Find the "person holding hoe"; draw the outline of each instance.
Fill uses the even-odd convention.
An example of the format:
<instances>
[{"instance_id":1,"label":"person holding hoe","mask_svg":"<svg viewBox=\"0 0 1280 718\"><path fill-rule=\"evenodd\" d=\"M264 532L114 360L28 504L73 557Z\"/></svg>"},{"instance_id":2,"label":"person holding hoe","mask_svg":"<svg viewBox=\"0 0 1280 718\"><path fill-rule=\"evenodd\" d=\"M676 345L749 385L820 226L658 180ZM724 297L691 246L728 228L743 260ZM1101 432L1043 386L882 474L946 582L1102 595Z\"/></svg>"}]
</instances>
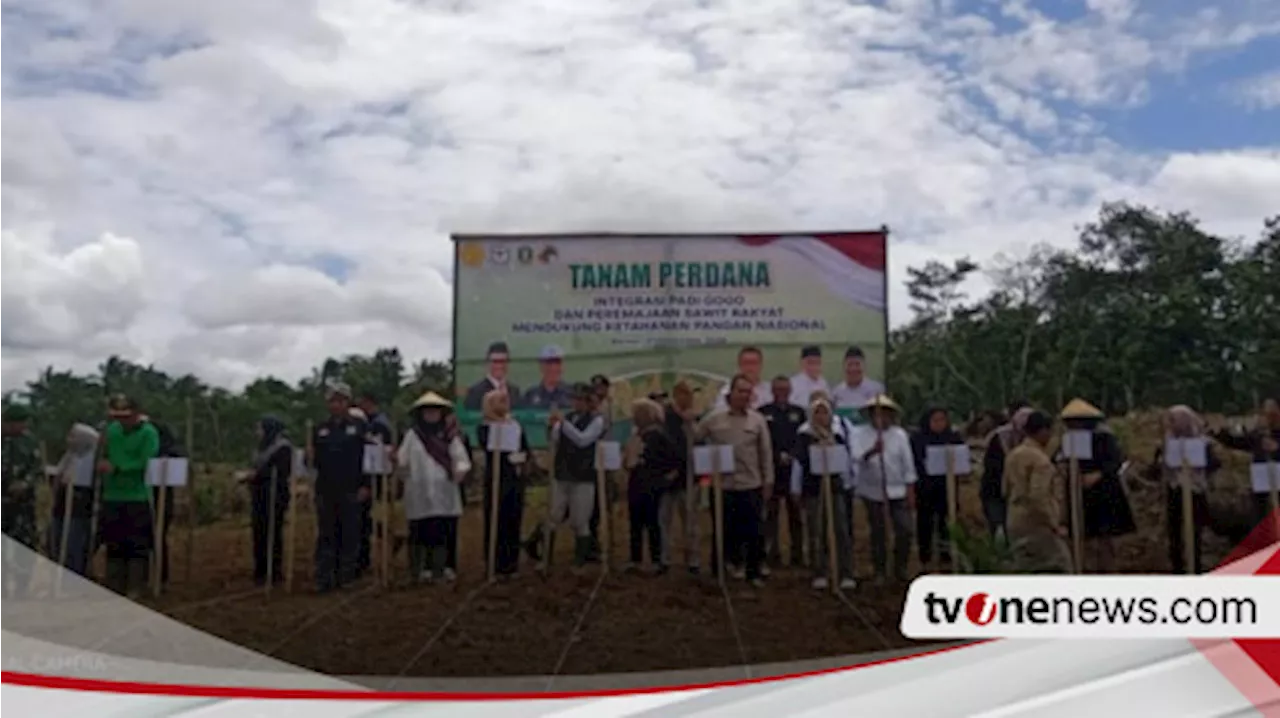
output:
<instances>
[{"instance_id":1,"label":"person holding hoe","mask_svg":"<svg viewBox=\"0 0 1280 718\"><path fill-rule=\"evenodd\" d=\"M599 398L590 385L580 384L574 387L572 411L566 416L555 410L549 415L550 439L555 448L555 478L551 496L550 525L543 528L553 536L555 527L567 522L574 532L574 567L586 565L592 551L591 519L597 503L596 487L597 479L596 463L597 445L605 434L606 420L598 411Z\"/></svg>"},{"instance_id":2,"label":"person holding hoe","mask_svg":"<svg viewBox=\"0 0 1280 718\"><path fill-rule=\"evenodd\" d=\"M636 433L629 442L624 468L629 471L628 496L630 539L630 569L635 570L641 565L646 534L648 540L650 559L657 574L667 573L668 568L664 558L664 544L659 511L662 494L674 483L685 481L683 447L677 445L663 427L664 409L658 402L648 399L638 399L631 404L631 413Z\"/></svg>"},{"instance_id":3,"label":"person holding hoe","mask_svg":"<svg viewBox=\"0 0 1280 718\"><path fill-rule=\"evenodd\" d=\"M1149 478L1158 480L1166 486L1166 527L1170 565L1173 573L1180 574L1187 570L1182 489L1184 477L1190 492L1191 514L1192 572L1198 574L1202 571L1202 529L1210 525L1210 509L1207 498L1207 492L1213 476L1221 467L1221 461L1211 443L1206 445L1205 467L1199 468L1173 468L1166 465L1163 445L1157 447L1149 470ZM1166 410L1162 421L1167 439L1193 439L1205 436L1204 420L1188 405L1175 405Z\"/></svg>"},{"instance_id":4,"label":"person holding hoe","mask_svg":"<svg viewBox=\"0 0 1280 718\"><path fill-rule=\"evenodd\" d=\"M861 408L868 422L853 428L852 456L855 461L857 480L855 492L864 504L869 521L875 584L885 584L888 568L887 521L892 523L894 535L894 579L900 582L906 582L911 546L916 474L914 456L909 435L897 423L901 408L889 397L881 393Z\"/></svg>"},{"instance_id":5,"label":"person holding hoe","mask_svg":"<svg viewBox=\"0 0 1280 718\"><path fill-rule=\"evenodd\" d=\"M370 488L363 475L363 459L368 429L366 423L350 414L352 390L345 384L338 383L330 386L327 393L328 418L314 428L311 440L311 460L316 473L314 493L317 527L317 539L315 556L317 592L323 593L348 585L356 579L361 535L361 505L370 495Z\"/></svg>"},{"instance_id":6,"label":"person holding hoe","mask_svg":"<svg viewBox=\"0 0 1280 718\"><path fill-rule=\"evenodd\" d=\"M453 405L434 392L427 392L416 400L410 409L411 430L405 433L398 450L397 465L404 481L404 505L409 527L409 555L411 580L429 583L439 577L451 582L456 578L455 569L450 564L451 547L457 542L459 518L463 509L459 485L471 469L470 455L454 422L450 421Z\"/></svg>"},{"instance_id":7,"label":"person holding hoe","mask_svg":"<svg viewBox=\"0 0 1280 718\"><path fill-rule=\"evenodd\" d=\"M927 455L930 446L964 446L964 440L953 426L947 410L940 406L931 406L922 415L918 430L912 438L912 442L918 478L917 490L918 500L916 525L919 561L922 567L927 567L933 562L936 536L941 560L947 562L951 560L949 526L951 502L956 501L958 497L949 495L947 475L931 475L928 471Z\"/></svg>"},{"instance_id":8,"label":"person holding hoe","mask_svg":"<svg viewBox=\"0 0 1280 718\"><path fill-rule=\"evenodd\" d=\"M486 564L495 578L506 581L518 571L526 476L529 468L529 449L527 437L511 415L510 396L503 390L494 390L486 394L482 402L483 422L477 428L477 438L480 450L485 452L484 472L481 478L484 485L484 533ZM490 434L495 431L508 432L520 431L519 451L494 450L490 446Z\"/></svg>"},{"instance_id":9,"label":"person holding hoe","mask_svg":"<svg viewBox=\"0 0 1280 718\"><path fill-rule=\"evenodd\" d=\"M253 574L255 584L262 587L269 581L275 585L283 580L284 525L290 500L290 480L293 468L294 447L285 434L284 424L275 416L264 416L257 424L258 445L251 468L243 480L249 489L251 498Z\"/></svg>"},{"instance_id":10,"label":"person holding hoe","mask_svg":"<svg viewBox=\"0 0 1280 718\"><path fill-rule=\"evenodd\" d=\"M110 399L108 406L109 423L105 432L105 451L97 469L102 478L100 529L106 553L105 587L134 599L146 588L149 571L149 556L154 542L151 491L146 482L148 463L160 453L160 436L154 425L143 420L137 403L120 393Z\"/></svg>"},{"instance_id":11,"label":"person holding hoe","mask_svg":"<svg viewBox=\"0 0 1280 718\"><path fill-rule=\"evenodd\" d=\"M1114 573L1116 557L1114 539L1136 531L1136 524L1120 476L1120 471L1125 459L1125 453L1117 437L1105 423L1105 414L1087 401L1077 398L1068 403L1060 415L1066 431L1087 431L1091 438L1091 451L1088 459L1078 459L1077 466L1081 484L1083 536L1086 542L1086 555L1092 555L1095 570L1100 573ZM1068 459L1060 448L1056 459L1064 476L1070 473L1064 468ZM1073 499L1068 480L1064 496L1069 517Z\"/></svg>"},{"instance_id":12,"label":"person holding hoe","mask_svg":"<svg viewBox=\"0 0 1280 718\"><path fill-rule=\"evenodd\" d=\"M1250 432L1221 430L1213 433L1213 438L1230 449L1251 454L1251 464L1265 466L1268 474L1262 486L1253 485L1252 497L1255 525L1260 524L1277 508L1271 505L1271 493L1269 485L1273 479L1280 486L1280 400L1270 396L1262 402L1256 427ZM1279 538L1272 534L1272 540Z\"/></svg>"},{"instance_id":13,"label":"person holding hoe","mask_svg":"<svg viewBox=\"0 0 1280 718\"><path fill-rule=\"evenodd\" d=\"M827 589L830 581L838 580L840 590L853 590L856 586L853 574L853 547L848 497L856 484L851 462L835 473L812 466L810 448L836 446L847 453L850 439L845 421L837 421L830 401L820 395L810 405L807 422L799 427L789 468L790 493L804 508L806 522L810 528L809 543L813 574L812 587L817 590ZM834 543L835 561L839 576L830 576L831 550L829 543Z\"/></svg>"},{"instance_id":14,"label":"person holding hoe","mask_svg":"<svg viewBox=\"0 0 1280 718\"><path fill-rule=\"evenodd\" d=\"M1008 452L1002 474L1003 481L1002 494L1008 508L1007 536L1013 549L1015 562L1023 573L1070 573L1072 568L1071 552L1066 542L1068 535L1068 518L1062 499L1064 495L1063 481L1049 457L1047 446L1052 437L1052 421L1047 414L1034 410L1026 414L1020 429L1023 439Z\"/></svg>"}]
</instances>

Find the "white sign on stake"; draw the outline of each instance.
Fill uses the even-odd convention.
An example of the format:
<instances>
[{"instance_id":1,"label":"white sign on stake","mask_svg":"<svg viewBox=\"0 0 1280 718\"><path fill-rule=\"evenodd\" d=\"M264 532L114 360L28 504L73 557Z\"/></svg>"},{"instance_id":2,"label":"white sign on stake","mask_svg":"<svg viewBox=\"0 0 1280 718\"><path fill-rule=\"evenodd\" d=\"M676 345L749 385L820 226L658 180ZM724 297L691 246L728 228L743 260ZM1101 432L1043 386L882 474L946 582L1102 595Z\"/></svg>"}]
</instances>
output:
<instances>
[{"instance_id":1,"label":"white sign on stake","mask_svg":"<svg viewBox=\"0 0 1280 718\"><path fill-rule=\"evenodd\" d=\"M363 459L363 474L381 476L391 473L390 457L386 446L379 444L369 444L364 446Z\"/></svg>"},{"instance_id":2,"label":"white sign on stake","mask_svg":"<svg viewBox=\"0 0 1280 718\"><path fill-rule=\"evenodd\" d=\"M306 453L304 449L296 448L293 454L292 475L299 478L308 476L310 472L306 464Z\"/></svg>"},{"instance_id":3,"label":"white sign on stake","mask_svg":"<svg viewBox=\"0 0 1280 718\"><path fill-rule=\"evenodd\" d=\"M1250 470L1251 485L1253 493L1269 493L1272 488L1272 480L1270 476L1274 475L1276 487L1280 490L1280 464L1270 463L1251 463Z\"/></svg>"},{"instance_id":4,"label":"white sign on stake","mask_svg":"<svg viewBox=\"0 0 1280 718\"><path fill-rule=\"evenodd\" d=\"M1092 453L1093 437L1092 432L1083 430L1072 430L1064 433L1062 440L1062 453L1065 458L1073 458L1079 461L1088 461L1093 459Z\"/></svg>"},{"instance_id":5,"label":"white sign on stake","mask_svg":"<svg viewBox=\"0 0 1280 718\"><path fill-rule=\"evenodd\" d=\"M950 452L952 464L952 476L966 476L972 473L971 453L967 444L940 444L927 446L926 453L926 474L930 476L947 476L947 457Z\"/></svg>"},{"instance_id":6,"label":"white sign on stake","mask_svg":"<svg viewBox=\"0 0 1280 718\"><path fill-rule=\"evenodd\" d=\"M597 460L596 469L602 468L607 471L612 471L622 469L622 461L621 444L616 441L601 441L597 450ZM603 466L599 465L602 460Z\"/></svg>"},{"instance_id":7,"label":"white sign on stake","mask_svg":"<svg viewBox=\"0 0 1280 718\"><path fill-rule=\"evenodd\" d=\"M824 475L835 476L844 476L849 469L850 459L848 447L840 444L836 444L825 446L817 444L811 444L809 448L809 462L811 475L820 476Z\"/></svg>"},{"instance_id":8,"label":"white sign on stake","mask_svg":"<svg viewBox=\"0 0 1280 718\"><path fill-rule=\"evenodd\" d=\"M147 463L146 482L149 486L182 487L187 486L188 472L188 458L167 457L163 458L152 459Z\"/></svg>"},{"instance_id":9,"label":"white sign on stake","mask_svg":"<svg viewBox=\"0 0 1280 718\"><path fill-rule=\"evenodd\" d=\"M92 488L95 471L95 453L92 452L81 456L71 458L68 462L66 470L67 476L75 487L86 488Z\"/></svg>"},{"instance_id":10,"label":"white sign on stake","mask_svg":"<svg viewBox=\"0 0 1280 718\"><path fill-rule=\"evenodd\" d=\"M488 437L486 450L490 452L497 451L505 453L516 453L520 451L522 434L522 427L518 422L511 420L500 422L491 422L487 424L488 430ZM501 441L501 446L497 445L497 441Z\"/></svg>"},{"instance_id":11,"label":"white sign on stake","mask_svg":"<svg viewBox=\"0 0 1280 718\"><path fill-rule=\"evenodd\" d=\"M1187 467L1200 469L1207 467L1207 443L1205 438L1201 437L1178 438L1172 437L1166 437L1164 449L1164 462L1167 467L1177 469L1182 467L1184 455Z\"/></svg>"},{"instance_id":12,"label":"white sign on stake","mask_svg":"<svg viewBox=\"0 0 1280 718\"><path fill-rule=\"evenodd\" d=\"M712 446L700 446L694 448L694 472L699 475L708 475L718 472L722 474L732 474L734 470L734 454L732 445L716 445ZM713 458L717 461L713 466Z\"/></svg>"}]
</instances>

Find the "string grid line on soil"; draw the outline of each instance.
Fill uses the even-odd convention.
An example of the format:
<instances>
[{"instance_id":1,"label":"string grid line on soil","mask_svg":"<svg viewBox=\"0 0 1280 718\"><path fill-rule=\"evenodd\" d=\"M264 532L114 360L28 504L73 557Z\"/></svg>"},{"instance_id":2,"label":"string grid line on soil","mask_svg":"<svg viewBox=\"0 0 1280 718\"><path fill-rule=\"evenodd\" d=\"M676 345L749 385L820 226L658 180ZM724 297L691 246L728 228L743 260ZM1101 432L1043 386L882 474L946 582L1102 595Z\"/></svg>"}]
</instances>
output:
<instances>
[{"instance_id":1,"label":"string grid line on soil","mask_svg":"<svg viewBox=\"0 0 1280 718\"><path fill-rule=\"evenodd\" d=\"M575 642L578 638L587 616L596 600L597 596L607 574L602 570L599 575L588 598L571 631L553 669L547 679L546 690L550 690L556 678L562 669Z\"/></svg>"},{"instance_id":2,"label":"string grid line on soil","mask_svg":"<svg viewBox=\"0 0 1280 718\"><path fill-rule=\"evenodd\" d=\"M287 634L269 649L262 652L248 663L243 670L249 670L263 660L274 656L287 644L309 628L338 610L348 605L358 598L370 593L378 587L378 583L371 583L352 592L347 596L336 602L321 608L313 613L309 618L295 629Z\"/></svg>"},{"instance_id":3,"label":"string grid line on soil","mask_svg":"<svg viewBox=\"0 0 1280 718\"><path fill-rule=\"evenodd\" d=\"M174 618L173 614L184 613L188 611L203 608L208 608L236 601L263 593L262 589L256 588L228 595L216 597L165 608L148 607L143 604L138 604L165 617ZM121 630L111 634L90 646L86 650L92 652L98 652L114 642L124 637L145 623L151 620L152 616L148 616L131 622Z\"/></svg>"},{"instance_id":4,"label":"string grid line on soil","mask_svg":"<svg viewBox=\"0 0 1280 718\"><path fill-rule=\"evenodd\" d=\"M727 584L722 580L720 586L725 603L730 626L736 642L741 658L742 665L748 679L752 678L753 676L748 655L733 606Z\"/></svg>"},{"instance_id":5,"label":"string grid line on soil","mask_svg":"<svg viewBox=\"0 0 1280 718\"><path fill-rule=\"evenodd\" d=\"M874 625L847 595L842 591L836 591L835 594L842 603L850 609L863 625L867 627L879 640L886 650L893 650L893 645L878 627Z\"/></svg>"},{"instance_id":6,"label":"string grid line on soil","mask_svg":"<svg viewBox=\"0 0 1280 718\"><path fill-rule=\"evenodd\" d=\"M494 585L492 582L486 582L470 590L462 602L439 627L425 643L421 649L415 653L397 674L388 684L386 690L393 690L399 679L405 676L437 643L460 616L471 606L472 600Z\"/></svg>"}]
</instances>

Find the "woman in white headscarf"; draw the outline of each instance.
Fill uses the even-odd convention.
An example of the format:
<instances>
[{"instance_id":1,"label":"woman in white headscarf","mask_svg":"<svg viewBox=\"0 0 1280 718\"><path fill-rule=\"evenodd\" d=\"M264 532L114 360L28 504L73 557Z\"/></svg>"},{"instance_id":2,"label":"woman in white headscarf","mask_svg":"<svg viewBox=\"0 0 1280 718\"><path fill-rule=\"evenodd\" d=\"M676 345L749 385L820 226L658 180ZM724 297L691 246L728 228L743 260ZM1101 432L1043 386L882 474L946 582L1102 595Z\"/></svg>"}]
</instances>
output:
<instances>
[{"instance_id":1,"label":"woman in white headscarf","mask_svg":"<svg viewBox=\"0 0 1280 718\"><path fill-rule=\"evenodd\" d=\"M90 549L90 526L92 515L94 461L100 436L98 431L85 424L77 423L70 429L66 441L66 450L56 467L56 471L52 479L53 506L48 538L49 556L59 561L62 556L62 540L66 536L65 566L80 575L86 574ZM69 522L67 508L68 486L71 498Z\"/></svg>"}]
</instances>

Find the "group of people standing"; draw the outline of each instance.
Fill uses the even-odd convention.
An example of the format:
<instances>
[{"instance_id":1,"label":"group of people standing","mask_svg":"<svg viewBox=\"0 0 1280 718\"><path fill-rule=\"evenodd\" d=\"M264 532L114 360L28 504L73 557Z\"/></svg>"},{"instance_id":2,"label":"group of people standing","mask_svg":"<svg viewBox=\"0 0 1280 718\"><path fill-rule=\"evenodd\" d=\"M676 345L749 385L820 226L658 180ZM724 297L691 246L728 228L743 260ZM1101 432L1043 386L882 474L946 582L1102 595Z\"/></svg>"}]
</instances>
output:
<instances>
[{"instance_id":1,"label":"group of people standing","mask_svg":"<svg viewBox=\"0 0 1280 718\"><path fill-rule=\"evenodd\" d=\"M701 573L703 512L722 530L725 575L759 586L783 563L782 522L788 526L790 567L810 567L814 588L855 587L854 518L861 503L869 531L873 581L906 581L913 536L922 568L947 555L950 511L956 498L926 459L931 445L965 445L944 407L929 407L911 432L901 426L901 407L881 392L860 405L861 423L843 418L829 392L818 388L800 406L792 379L779 375L769 385L769 401L761 402L756 378L739 373L727 384L722 406L699 416L691 387L684 383L632 403L633 433L621 451L629 524L629 571L644 563L645 548L655 573L668 572L679 533L688 572ZM599 444L611 435L607 382L574 386L567 414L554 407L547 418L552 478L547 516L524 536L524 497L535 463L505 390L486 392L474 445L456 423L451 402L430 391L413 403L398 443L392 423L366 395L356 407L350 387L335 383L327 392L328 417L312 428L305 457L314 473L316 589L323 592L351 583L370 565L373 501L382 483L367 472L364 455L370 445L386 450L395 481L385 484L403 503L410 574L416 581L453 580L458 572L458 523L466 503L462 483L473 472L472 448L482 451L485 553L501 579L517 573L522 551L545 567L558 526L571 529L575 568L600 560L599 512L613 497L597 497ZM84 575L98 546L106 546L106 586L135 597L147 583L156 549L153 529L160 496L145 478L150 460L183 452L166 428L150 420L128 396L111 397L106 426L73 425L52 479L56 491L46 551ZM1050 455L1055 419L1023 402L1013 403L1004 422L986 437L979 487L983 514L991 535L1008 540L1022 571L1069 571L1076 565L1070 550L1072 496L1062 449ZM1078 460L1083 538L1089 570L1105 573L1116 570L1115 540L1137 529L1123 477L1125 451L1100 409L1076 398L1057 415L1066 430L1088 432L1092 441L1088 456ZM259 583L282 580L284 535L296 454L281 420L267 416L258 423L258 449L242 480L252 494L254 577ZM38 545L33 492L46 462L26 428L31 412L15 405L4 413L4 533L34 549ZM1222 463L1211 442L1204 468L1168 469L1157 450L1146 476L1165 486L1169 565L1174 572L1185 572L1181 487L1190 471L1195 571L1202 571L1200 535L1214 520L1207 493ZM1255 463L1280 463L1280 405L1268 398L1252 431L1208 431L1201 417L1188 406L1172 406L1162 417L1167 437L1210 437L1226 449L1249 453ZM697 445L731 446L733 465L718 467L722 502L709 501L708 476L695 476L693 451ZM823 483L823 469L811 465L813 446L842 447L849 460ZM1253 492L1254 519L1261 522L1271 510L1267 492ZM491 432L519 431L518 446L499 446ZM712 534L710 564L718 574L716 535ZM75 477L86 468L97 481Z\"/></svg>"},{"instance_id":2,"label":"group of people standing","mask_svg":"<svg viewBox=\"0 0 1280 718\"><path fill-rule=\"evenodd\" d=\"M19 405L6 408L4 416L4 533L36 552L42 544L37 527L35 505L37 486L47 478L53 498L47 534L43 542L45 554L79 574L88 576L93 557L101 547L106 551L103 584L121 594L137 597L151 581L152 570L159 570L161 582L169 581L168 529L173 513L173 487L162 489L147 482L147 471L152 459L183 456L183 450L167 427L150 419L131 398L117 394L108 400L107 422L98 428L82 423L74 424L67 434L65 454L47 471L47 459L27 428L32 416L30 410ZM163 505L164 515L160 535L156 536L157 515Z\"/></svg>"},{"instance_id":3,"label":"group of people standing","mask_svg":"<svg viewBox=\"0 0 1280 718\"><path fill-rule=\"evenodd\" d=\"M990 533L1010 539L1022 568L1035 571L1071 571L1074 565L1068 543L1072 538L1072 496L1068 481L1067 458L1061 448L1051 456L1048 449L1054 433L1052 417L1021 401L1009 406L1008 420L987 438L980 492L984 513ZM1078 460L1084 569L1100 573L1116 571L1116 539L1138 530L1122 474L1126 454L1116 434L1107 426L1104 412L1086 401L1075 398L1058 415L1067 430L1088 432L1091 438L1090 455ZM1173 573L1202 572L1202 533L1216 524L1207 495L1222 464L1213 442L1208 442L1204 466L1171 468L1163 458L1163 445L1157 447L1146 472L1147 479L1164 487L1164 508L1169 566ZM1210 438L1229 449L1249 453L1256 464L1280 464L1280 406L1274 398L1263 401L1257 426L1248 431L1224 429L1209 433L1201 416L1185 404L1168 408L1161 418L1165 438ZM1191 490L1193 566L1187 566L1183 527L1183 484ZM1260 524L1271 512L1269 491L1251 491L1254 526Z\"/></svg>"}]
</instances>

